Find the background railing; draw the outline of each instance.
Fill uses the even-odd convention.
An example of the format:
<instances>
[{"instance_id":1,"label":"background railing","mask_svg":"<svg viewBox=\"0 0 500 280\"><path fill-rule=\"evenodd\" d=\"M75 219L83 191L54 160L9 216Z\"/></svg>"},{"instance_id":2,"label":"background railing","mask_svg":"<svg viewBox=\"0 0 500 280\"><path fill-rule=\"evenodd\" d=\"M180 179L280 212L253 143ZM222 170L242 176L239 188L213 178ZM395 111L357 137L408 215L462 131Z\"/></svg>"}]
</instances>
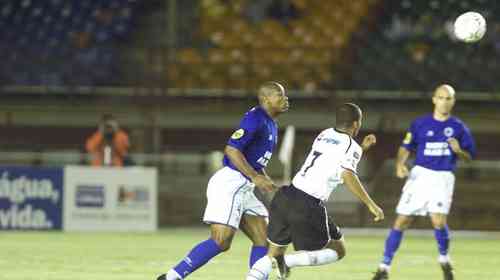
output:
<instances>
[{"instance_id":1,"label":"background railing","mask_svg":"<svg viewBox=\"0 0 500 280\"><path fill-rule=\"evenodd\" d=\"M158 168L158 187L161 210L159 212L161 225L172 224L189 224L197 221L202 213L205 200L205 189L208 178L216 169L220 168L222 153L215 151L206 153L187 152L173 152L158 154L131 154L131 159L136 165L154 167ZM495 221L500 213L500 207L495 199L500 195L498 185L500 178L500 162L483 160L459 165L456 174L457 179L452 213L450 217L450 224L455 228L500 230L500 224ZM374 197L384 208L388 217L387 221L377 226L388 226L395 215L394 211L404 181L396 178L394 174L394 160L387 160L381 164L376 164L372 161L363 164L362 179ZM5 165L40 166L57 166L87 164L90 157L77 151L60 151L58 152L0 152L0 164ZM370 216L366 209L347 189L340 187L333 193L328 207L344 225L353 226L373 225L370 220ZM279 168L273 170L272 176L279 181L282 175ZM417 221L416 227L427 227L427 221ZM371 169L374 176L368 176L365 171ZM269 200L269 195L261 195L262 199Z\"/></svg>"}]
</instances>

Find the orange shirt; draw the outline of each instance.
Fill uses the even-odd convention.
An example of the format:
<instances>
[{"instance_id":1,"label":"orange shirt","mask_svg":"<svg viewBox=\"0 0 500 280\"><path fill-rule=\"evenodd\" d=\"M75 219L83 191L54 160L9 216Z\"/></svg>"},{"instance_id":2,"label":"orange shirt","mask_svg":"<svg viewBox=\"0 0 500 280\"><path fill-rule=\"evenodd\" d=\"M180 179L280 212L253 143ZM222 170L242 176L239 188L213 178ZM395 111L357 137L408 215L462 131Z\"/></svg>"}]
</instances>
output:
<instances>
[{"instance_id":1,"label":"orange shirt","mask_svg":"<svg viewBox=\"0 0 500 280\"><path fill-rule=\"evenodd\" d=\"M128 136L123 130L119 130L115 134L112 141L112 166L123 166L123 161L124 157L128 154L128 150L130 145ZM102 132L96 131L92 136L87 139L86 144L86 148L87 152L92 154L92 160L91 164L94 166L102 166L104 158L104 144Z\"/></svg>"}]
</instances>

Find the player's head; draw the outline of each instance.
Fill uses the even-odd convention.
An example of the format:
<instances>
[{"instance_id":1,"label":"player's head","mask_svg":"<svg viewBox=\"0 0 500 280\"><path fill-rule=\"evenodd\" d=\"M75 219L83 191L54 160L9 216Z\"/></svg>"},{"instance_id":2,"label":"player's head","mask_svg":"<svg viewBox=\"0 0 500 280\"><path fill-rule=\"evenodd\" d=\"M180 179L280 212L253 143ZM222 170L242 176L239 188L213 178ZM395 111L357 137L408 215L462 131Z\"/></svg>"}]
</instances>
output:
<instances>
[{"instance_id":1,"label":"player's head","mask_svg":"<svg viewBox=\"0 0 500 280\"><path fill-rule=\"evenodd\" d=\"M444 84L437 87L434 92L432 99L434 106L434 112L442 115L446 115L450 114L454 106L455 102L455 91L453 87L447 84Z\"/></svg>"},{"instance_id":2,"label":"player's head","mask_svg":"<svg viewBox=\"0 0 500 280\"><path fill-rule=\"evenodd\" d=\"M258 96L259 104L269 113L273 116L277 115L288 110L289 106L288 98L285 91L284 87L280 83L274 82L266 82L259 87L258 92Z\"/></svg>"},{"instance_id":3,"label":"player's head","mask_svg":"<svg viewBox=\"0 0 500 280\"><path fill-rule=\"evenodd\" d=\"M362 124L362 111L359 106L353 103L344 103L336 108L336 128L339 129L352 132L353 137L358 134Z\"/></svg>"}]
</instances>

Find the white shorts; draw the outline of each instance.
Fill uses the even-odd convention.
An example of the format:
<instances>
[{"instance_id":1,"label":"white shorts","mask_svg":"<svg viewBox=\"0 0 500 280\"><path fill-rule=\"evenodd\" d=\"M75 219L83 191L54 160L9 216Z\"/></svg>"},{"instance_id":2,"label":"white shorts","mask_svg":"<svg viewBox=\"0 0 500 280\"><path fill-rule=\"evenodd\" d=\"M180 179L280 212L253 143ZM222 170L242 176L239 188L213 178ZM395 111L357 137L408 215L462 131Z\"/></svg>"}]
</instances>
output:
<instances>
[{"instance_id":1,"label":"white shorts","mask_svg":"<svg viewBox=\"0 0 500 280\"><path fill-rule=\"evenodd\" d=\"M449 171L435 171L420 166L416 166L411 169L410 175L403 188L401 197L397 206L396 212L401 215L413 216L416 215L425 216L432 213L448 214L451 206L454 188L455 178L454 174Z\"/></svg>"},{"instance_id":2,"label":"white shorts","mask_svg":"<svg viewBox=\"0 0 500 280\"><path fill-rule=\"evenodd\" d=\"M254 184L252 183L240 173L228 167L224 167L216 172L209 180L207 190L207 198L208 202L204 214L203 221L208 224L214 223L228 225L238 230L241 219L244 214L267 217L268 213L263 203L257 198L253 192L254 188Z\"/></svg>"}]
</instances>

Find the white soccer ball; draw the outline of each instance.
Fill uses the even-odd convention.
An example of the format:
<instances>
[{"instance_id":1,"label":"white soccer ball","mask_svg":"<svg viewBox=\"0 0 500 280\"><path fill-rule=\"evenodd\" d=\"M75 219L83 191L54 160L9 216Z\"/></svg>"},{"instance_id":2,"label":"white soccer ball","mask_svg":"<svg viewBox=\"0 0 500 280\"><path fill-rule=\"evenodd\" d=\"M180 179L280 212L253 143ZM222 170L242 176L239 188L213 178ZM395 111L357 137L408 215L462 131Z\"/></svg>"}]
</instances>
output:
<instances>
[{"instance_id":1,"label":"white soccer ball","mask_svg":"<svg viewBox=\"0 0 500 280\"><path fill-rule=\"evenodd\" d=\"M467 12L462 14L455 20L454 27L454 31L456 38L464 42L470 43L479 41L484 35L486 31L486 22L483 16L476 12Z\"/></svg>"}]
</instances>

